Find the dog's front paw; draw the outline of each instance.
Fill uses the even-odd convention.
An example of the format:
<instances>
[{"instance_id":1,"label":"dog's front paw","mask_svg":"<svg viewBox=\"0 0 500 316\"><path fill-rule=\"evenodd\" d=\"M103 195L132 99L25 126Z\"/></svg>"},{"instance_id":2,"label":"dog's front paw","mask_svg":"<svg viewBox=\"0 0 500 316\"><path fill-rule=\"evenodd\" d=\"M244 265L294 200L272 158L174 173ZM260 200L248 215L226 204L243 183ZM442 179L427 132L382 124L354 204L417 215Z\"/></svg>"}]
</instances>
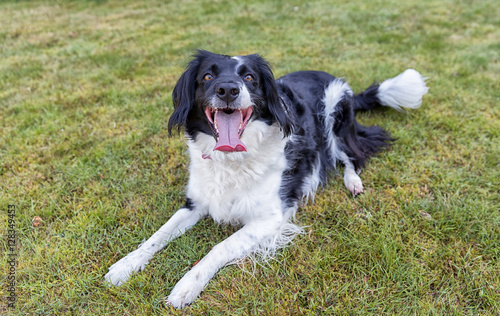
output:
<instances>
[{"instance_id":1,"label":"dog's front paw","mask_svg":"<svg viewBox=\"0 0 500 316\"><path fill-rule=\"evenodd\" d=\"M200 294L203 290L205 286L205 282L201 282L200 277L197 277L194 271L190 271L177 283L166 300L166 304L172 306L176 308L182 308L190 304L198 298Z\"/></svg>"},{"instance_id":2,"label":"dog's front paw","mask_svg":"<svg viewBox=\"0 0 500 316\"><path fill-rule=\"evenodd\" d=\"M108 272L105 276L105 280L109 283L115 286L119 286L126 282L129 278L132 273L141 270L145 267L149 260L147 256L139 251L137 250L130 253L126 256L118 261L110 267Z\"/></svg>"}]
</instances>

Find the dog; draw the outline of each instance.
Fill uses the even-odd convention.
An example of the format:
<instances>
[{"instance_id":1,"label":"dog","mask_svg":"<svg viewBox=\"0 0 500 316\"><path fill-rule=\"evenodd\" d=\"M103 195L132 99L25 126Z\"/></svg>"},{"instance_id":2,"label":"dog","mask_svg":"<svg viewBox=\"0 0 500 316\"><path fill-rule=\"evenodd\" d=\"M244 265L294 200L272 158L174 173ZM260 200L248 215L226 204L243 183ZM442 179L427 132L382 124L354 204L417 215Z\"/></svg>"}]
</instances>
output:
<instances>
[{"instance_id":1,"label":"dog","mask_svg":"<svg viewBox=\"0 0 500 316\"><path fill-rule=\"evenodd\" d=\"M355 121L355 112L385 106L400 110L404 108L418 108L428 90L424 79L416 70L408 69L396 77L371 86L361 94L354 94L346 82L325 72L317 71L301 71L288 74L276 80L267 61L258 54L232 57L199 50L193 57L173 90L174 111L168 121L168 131L183 130L186 136L190 159L189 176L185 203L163 226L138 248L111 266L105 278L110 284L118 286L126 282L132 273L143 269L154 254L206 216L212 217L216 222L242 226L239 230L216 246L175 285L165 302L178 309L194 302L217 271L226 265L253 254L272 255L276 250L289 244L303 229L292 222L298 207L303 200L313 198L318 187L325 183L328 174L339 164L344 166L343 178L346 187L354 196L363 192L363 184L358 174L368 158L389 145L394 139L380 126L364 126Z\"/></svg>"}]
</instances>

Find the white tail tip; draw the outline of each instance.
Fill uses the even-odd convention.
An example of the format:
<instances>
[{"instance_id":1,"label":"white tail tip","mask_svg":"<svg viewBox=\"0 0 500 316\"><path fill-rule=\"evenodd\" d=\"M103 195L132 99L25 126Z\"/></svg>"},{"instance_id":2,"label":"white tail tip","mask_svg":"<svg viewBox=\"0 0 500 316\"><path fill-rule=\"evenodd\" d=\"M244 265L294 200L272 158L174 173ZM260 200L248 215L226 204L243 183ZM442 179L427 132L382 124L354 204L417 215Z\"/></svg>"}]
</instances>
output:
<instances>
[{"instance_id":1,"label":"white tail tip","mask_svg":"<svg viewBox=\"0 0 500 316\"><path fill-rule=\"evenodd\" d=\"M413 69L407 69L407 70L395 77L384 81L379 87L377 95L381 105L388 106L400 111L404 108L410 108L415 109L420 107L422 103L422 97L427 93L429 88L426 85L425 81L427 78L423 78L419 72Z\"/></svg>"}]
</instances>

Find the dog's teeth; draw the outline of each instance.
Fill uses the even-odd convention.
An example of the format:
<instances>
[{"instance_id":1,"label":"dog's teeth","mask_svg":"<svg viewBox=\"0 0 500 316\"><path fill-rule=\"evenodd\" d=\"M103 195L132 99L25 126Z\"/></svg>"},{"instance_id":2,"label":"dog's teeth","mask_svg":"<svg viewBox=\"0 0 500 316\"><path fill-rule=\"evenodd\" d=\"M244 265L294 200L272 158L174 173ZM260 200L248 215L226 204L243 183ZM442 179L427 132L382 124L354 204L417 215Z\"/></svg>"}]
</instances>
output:
<instances>
[{"instance_id":1,"label":"dog's teeth","mask_svg":"<svg viewBox=\"0 0 500 316\"><path fill-rule=\"evenodd\" d=\"M240 132L242 127L243 121L243 114L241 109L239 109L240 115L240 123L239 127L238 132Z\"/></svg>"}]
</instances>

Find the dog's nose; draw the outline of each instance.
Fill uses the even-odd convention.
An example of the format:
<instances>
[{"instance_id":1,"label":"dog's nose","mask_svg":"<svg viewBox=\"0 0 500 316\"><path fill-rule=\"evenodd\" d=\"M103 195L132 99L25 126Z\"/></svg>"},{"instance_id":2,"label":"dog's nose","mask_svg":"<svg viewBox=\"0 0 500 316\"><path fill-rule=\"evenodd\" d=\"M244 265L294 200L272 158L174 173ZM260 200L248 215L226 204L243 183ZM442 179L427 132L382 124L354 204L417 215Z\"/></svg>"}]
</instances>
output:
<instances>
[{"instance_id":1,"label":"dog's nose","mask_svg":"<svg viewBox=\"0 0 500 316\"><path fill-rule=\"evenodd\" d=\"M216 86L216 93L219 98L223 101L224 101L228 104L236 99L239 95L239 86L235 83L229 83L225 82L227 83L221 83Z\"/></svg>"}]
</instances>

